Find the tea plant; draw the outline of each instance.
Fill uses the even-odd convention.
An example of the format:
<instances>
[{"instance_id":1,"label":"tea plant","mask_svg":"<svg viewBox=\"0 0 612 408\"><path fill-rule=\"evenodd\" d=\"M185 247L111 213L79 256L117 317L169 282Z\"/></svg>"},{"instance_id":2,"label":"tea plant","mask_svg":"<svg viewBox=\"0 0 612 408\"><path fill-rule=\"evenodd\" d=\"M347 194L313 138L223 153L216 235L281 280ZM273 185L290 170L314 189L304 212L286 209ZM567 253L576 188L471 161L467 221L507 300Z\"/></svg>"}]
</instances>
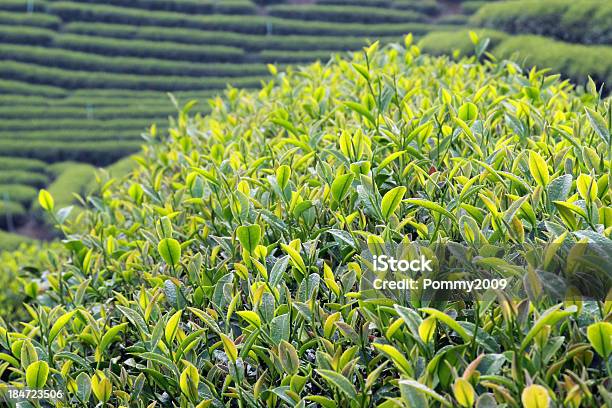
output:
<instances>
[{"instance_id":1,"label":"tea plant","mask_svg":"<svg viewBox=\"0 0 612 408\"><path fill-rule=\"evenodd\" d=\"M580 249L579 244L592 241L604 249L598 264L588 266L590 283L609 289L612 222L610 100L603 101L593 85L582 91L543 70L524 73L512 61L480 61L475 57L453 60L422 55L407 36L405 48L395 44L379 51L376 43L352 57L278 73L257 92L229 89L224 97L210 100L210 115L190 115L195 103L185 104L166 135L151 128L136 169L124 179L101 178L99 191L85 200L89 209L71 221L49 193L42 191L38 199L64 236L63 248L44 251L43 264L21 271L28 318L20 323L7 316L0 332L0 375L7 385L62 389L67 397L56 406L281 407L493 407L598 406L610 404L612 301L556 301L540 293L558 263L566 275L574 271L546 243ZM426 251L443 242L453 247L466 269L478 264L495 274L519 276L527 295L520 300L500 291L485 301L462 300L430 303L419 298L365 298L358 288L363 266L360 249L366 243L415 241ZM524 254L528 263L511 265L513 254Z\"/></svg>"}]
</instances>

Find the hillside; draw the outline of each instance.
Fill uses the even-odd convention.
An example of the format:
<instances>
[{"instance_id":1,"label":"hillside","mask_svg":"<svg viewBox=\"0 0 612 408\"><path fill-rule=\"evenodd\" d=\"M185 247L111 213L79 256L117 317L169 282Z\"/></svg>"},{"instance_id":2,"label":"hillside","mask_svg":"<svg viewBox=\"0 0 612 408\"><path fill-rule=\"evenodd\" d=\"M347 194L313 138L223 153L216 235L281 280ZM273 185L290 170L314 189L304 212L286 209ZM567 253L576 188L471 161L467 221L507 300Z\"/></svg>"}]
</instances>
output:
<instances>
[{"instance_id":1,"label":"hillside","mask_svg":"<svg viewBox=\"0 0 612 408\"><path fill-rule=\"evenodd\" d=\"M408 31L420 36L434 27L428 23L441 11L434 0L362 0L351 6L340 0L328 0L312 4L260 4L245 0L163 0L143 1L123 0L101 1L5 0L0 3L0 175L0 228L16 229L38 212L31 205L37 189L61 177L47 163L74 161L103 167L138 150L144 132L154 123L161 129L168 127L168 117L177 110L166 94L171 91L180 103L193 98L204 100L230 85L253 89L269 78L268 63L275 63L281 68L286 64L328 59L332 52L358 49L370 39L397 40ZM79 174L84 169L62 166L64 179L72 179L72 185L62 184L65 205L75 203L70 193L83 194L90 187ZM203 102L196 109L205 113L209 108Z\"/></svg>"},{"instance_id":2,"label":"hillside","mask_svg":"<svg viewBox=\"0 0 612 408\"><path fill-rule=\"evenodd\" d=\"M612 48L607 33L612 32L612 5L592 0L499 1L373 0L264 1L236 0L115 0L107 1L5 0L0 3L0 219L0 247L14 247L26 238L2 232L2 228L36 238L49 238L49 232L35 199L37 189L46 186L58 199L58 206L81 205L73 194L85 195L91 190L97 167L107 166L137 150L152 125L163 132L171 123L167 119L177 112L177 106L166 94L171 91L179 105L193 98L203 101L231 85L251 89L270 79L270 64L280 71L288 65L318 60L327 61L331 53L357 50L369 40L395 41L410 31L431 54L448 54L460 49L465 55L474 52L465 29L458 31L458 27L480 27L479 34L492 40L480 58L495 56L524 61L526 66L550 67L580 85L592 77L594 86L612 82ZM585 30L577 22L590 12L594 16ZM123 160L112 170L129 169L129 160ZM194 108L202 114L210 109L205 102Z\"/></svg>"},{"instance_id":3,"label":"hillside","mask_svg":"<svg viewBox=\"0 0 612 408\"><path fill-rule=\"evenodd\" d=\"M600 100L596 90L576 90L567 82L539 70L523 74L516 63L426 55L406 37L406 47L395 43L380 51L378 42L351 56L280 72L258 90L233 89L211 101L209 115L199 116L192 102L184 104L169 130L149 138L131 175L104 182L88 201L90 207L77 223L64 219L52 196L43 190L38 199L66 239L43 249L26 248L0 262L5 288L11 288L3 303L5 321L0 326L1 383L62 391L64 406L265 407L344 408L375 407L592 407L610 405L610 394L612 229L610 100ZM397 247L398 255L427 257L445 269L408 275L418 280L504 279L504 287L474 293L433 294L425 290L372 290L372 256Z\"/></svg>"}]
</instances>

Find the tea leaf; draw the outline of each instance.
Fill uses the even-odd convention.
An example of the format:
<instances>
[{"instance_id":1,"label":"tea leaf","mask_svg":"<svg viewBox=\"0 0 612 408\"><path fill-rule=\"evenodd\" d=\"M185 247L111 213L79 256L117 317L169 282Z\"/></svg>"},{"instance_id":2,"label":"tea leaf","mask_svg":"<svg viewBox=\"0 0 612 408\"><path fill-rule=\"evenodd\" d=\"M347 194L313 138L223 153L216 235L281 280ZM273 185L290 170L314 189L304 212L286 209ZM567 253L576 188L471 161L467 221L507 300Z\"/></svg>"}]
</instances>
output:
<instances>
[{"instance_id":1,"label":"tea leaf","mask_svg":"<svg viewBox=\"0 0 612 408\"><path fill-rule=\"evenodd\" d=\"M612 323L606 322L596 322L587 327L587 337L593 348L599 355L605 359L612 353Z\"/></svg>"},{"instance_id":2,"label":"tea leaf","mask_svg":"<svg viewBox=\"0 0 612 408\"><path fill-rule=\"evenodd\" d=\"M277 182L282 191L283 190L284 190L288 184L291 175L291 171L290 167L286 165L283 165L278 168L276 172L276 176Z\"/></svg>"},{"instance_id":3,"label":"tea leaf","mask_svg":"<svg viewBox=\"0 0 612 408\"><path fill-rule=\"evenodd\" d=\"M70 320L74 315L77 311L73 311L66 313L59 317L50 329L49 334L48 343L52 343L57 336L61 330Z\"/></svg>"},{"instance_id":4,"label":"tea leaf","mask_svg":"<svg viewBox=\"0 0 612 408\"><path fill-rule=\"evenodd\" d=\"M416 381L407 379L404 379L399 381L400 384L413 388L418 391L434 399L446 407L452 407L452 404L450 403L443 397L427 386Z\"/></svg>"},{"instance_id":5,"label":"tea leaf","mask_svg":"<svg viewBox=\"0 0 612 408\"><path fill-rule=\"evenodd\" d=\"M519 352L523 352L527 347L531 341L542 328L548 325L554 325L560 320L576 312L576 306L571 306L564 310L560 310L562 303L552 307L545 311L540 317L532 326L521 342Z\"/></svg>"},{"instance_id":6,"label":"tea leaf","mask_svg":"<svg viewBox=\"0 0 612 408\"><path fill-rule=\"evenodd\" d=\"M349 191L354 178L353 174L345 174L336 177L333 182L331 186L331 190L332 196L335 202L340 203L345 197Z\"/></svg>"},{"instance_id":7,"label":"tea leaf","mask_svg":"<svg viewBox=\"0 0 612 408\"><path fill-rule=\"evenodd\" d=\"M537 183L544 188L548 185L549 179L550 178L548 166L545 161L538 153L534 151L529 151L529 168L532 176Z\"/></svg>"},{"instance_id":8,"label":"tea leaf","mask_svg":"<svg viewBox=\"0 0 612 408\"><path fill-rule=\"evenodd\" d=\"M160 241L158 245L158 251L163 260L170 266L176 266L180 260L181 254L181 247L178 241L172 238L165 238Z\"/></svg>"},{"instance_id":9,"label":"tea leaf","mask_svg":"<svg viewBox=\"0 0 612 408\"><path fill-rule=\"evenodd\" d=\"M235 343L226 335L222 333L220 333L220 335L225 352L229 359L234 363L235 363L238 357L238 352Z\"/></svg>"},{"instance_id":10,"label":"tea leaf","mask_svg":"<svg viewBox=\"0 0 612 408\"><path fill-rule=\"evenodd\" d=\"M604 143L610 144L610 132L607 127L605 120L599 113L585 106L585 111L590 124L592 128L598 136L600 136Z\"/></svg>"},{"instance_id":11,"label":"tea leaf","mask_svg":"<svg viewBox=\"0 0 612 408\"><path fill-rule=\"evenodd\" d=\"M47 362L43 361L37 361L32 363L27 367L26 372L26 382L28 387L34 389L42 389L46 384L49 372L49 366Z\"/></svg>"},{"instance_id":12,"label":"tea leaf","mask_svg":"<svg viewBox=\"0 0 612 408\"><path fill-rule=\"evenodd\" d=\"M373 346L381 352L390 358L403 373L409 376L413 376L413 370L407 359L397 350L394 346L386 344L374 343Z\"/></svg>"},{"instance_id":13,"label":"tea leaf","mask_svg":"<svg viewBox=\"0 0 612 408\"><path fill-rule=\"evenodd\" d=\"M328 382L339 390L349 398L353 400L357 398L357 393L353 385L346 377L339 373L335 372L331 370L323 369L316 369L315 371L323 378Z\"/></svg>"},{"instance_id":14,"label":"tea leaf","mask_svg":"<svg viewBox=\"0 0 612 408\"><path fill-rule=\"evenodd\" d=\"M471 103L472 102L469 102L465 103L459 108L458 113L459 118L466 122L468 122L472 121L476 119L478 115L478 110L475 104Z\"/></svg>"},{"instance_id":15,"label":"tea leaf","mask_svg":"<svg viewBox=\"0 0 612 408\"><path fill-rule=\"evenodd\" d=\"M548 408L550 403L550 397L547 390L541 385L534 384L524 388L524 389L521 395L521 400L525 408Z\"/></svg>"},{"instance_id":16,"label":"tea leaf","mask_svg":"<svg viewBox=\"0 0 612 408\"><path fill-rule=\"evenodd\" d=\"M255 224L248 226L241 226L236 229L236 234L240 242L244 249L252 254L255 248L259 243L261 238L261 229L259 225Z\"/></svg>"},{"instance_id":17,"label":"tea leaf","mask_svg":"<svg viewBox=\"0 0 612 408\"><path fill-rule=\"evenodd\" d=\"M54 207L54 200L52 196L47 190L43 189L41 189L38 196L38 201L40 205L44 210L49 211L53 211Z\"/></svg>"},{"instance_id":18,"label":"tea leaf","mask_svg":"<svg viewBox=\"0 0 612 408\"><path fill-rule=\"evenodd\" d=\"M382 214L385 220L388 220L392 214L396 211L400 204L402 200L407 189L403 186L398 186L387 192L383 197L381 204L381 208Z\"/></svg>"},{"instance_id":19,"label":"tea leaf","mask_svg":"<svg viewBox=\"0 0 612 408\"><path fill-rule=\"evenodd\" d=\"M173 316L171 316L166 325L164 333L165 333L165 337L166 343L171 344L174 340L178 331L181 318L182 314L182 310L178 310Z\"/></svg>"},{"instance_id":20,"label":"tea leaf","mask_svg":"<svg viewBox=\"0 0 612 408\"><path fill-rule=\"evenodd\" d=\"M200 378L198 371L191 363L187 363L185 368L181 373L179 382L181 391L192 401L196 401L198 398L198 389Z\"/></svg>"},{"instance_id":21,"label":"tea leaf","mask_svg":"<svg viewBox=\"0 0 612 408\"><path fill-rule=\"evenodd\" d=\"M418 311L426 313L430 315L443 322L456 332L465 342L469 342L471 338L467 332L451 317L445 313L436 309L430 308L422 308Z\"/></svg>"},{"instance_id":22,"label":"tea leaf","mask_svg":"<svg viewBox=\"0 0 612 408\"><path fill-rule=\"evenodd\" d=\"M453 391L455 398L459 404L463 407L471 407L474 405L475 397L475 392L472 386L466 379L460 377L455 380L453 387Z\"/></svg>"}]
</instances>

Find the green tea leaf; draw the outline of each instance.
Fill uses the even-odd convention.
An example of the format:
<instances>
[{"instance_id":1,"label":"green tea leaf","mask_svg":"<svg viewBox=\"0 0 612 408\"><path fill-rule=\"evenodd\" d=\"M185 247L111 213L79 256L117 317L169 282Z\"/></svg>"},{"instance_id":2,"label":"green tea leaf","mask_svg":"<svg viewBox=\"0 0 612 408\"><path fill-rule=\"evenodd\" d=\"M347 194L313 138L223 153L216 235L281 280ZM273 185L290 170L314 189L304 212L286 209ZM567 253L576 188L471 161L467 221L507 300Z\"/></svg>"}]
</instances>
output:
<instances>
[{"instance_id":1,"label":"green tea leaf","mask_svg":"<svg viewBox=\"0 0 612 408\"><path fill-rule=\"evenodd\" d=\"M165 333L165 339L167 344L171 344L174 340L178 331L181 318L182 314L182 310L178 310L173 316L171 316L166 325L164 333Z\"/></svg>"},{"instance_id":2,"label":"green tea leaf","mask_svg":"<svg viewBox=\"0 0 612 408\"><path fill-rule=\"evenodd\" d=\"M339 390L349 398L353 400L357 398L357 393L352 383L343 375L334 371L325 369L316 369L315 371L323 378L328 382Z\"/></svg>"},{"instance_id":3,"label":"green tea leaf","mask_svg":"<svg viewBox=\"0 0 612 408\"><path fill-rule=\"evenodd\" d=\"M48 340L51 344L57 336L61 330L70 320L76 312L76 310L64 314L58 318L51 328L49 332L49 336Z\"/></svg>"},{"instance_id":4,"label":"green tea leaf","mask_svg":"<svg viewBox=\"0 0 612 408\"><path fill-rule=\"evenodd\" d=\"M465 379L460 377L455 380L455 382L453 385L453 392L456 399L460 406L465 407L471 407L474 405L475 397L475 393L474 389L470 383Z\"/></svg>"},{"instance_id":5,"label":"green tea leaf","mask_svg":"<svg viewBox=\"0 0 612 408\"><path fill-rule=\"evenodd\" d=\"M521 399L524 408L548 408L551 400L547 390L541 385L534 384L524 388L524 389L521 395Z\"/></svg>"},{"instance_id":6,"label":"green tea leaf","mask_svg":"<svg viewBox=\"0 0 612 408\"><path fill-rule=\"evenodd\" d=\"M599 113L585 106L585 111L590 124L593 129L598 136L600 136L603 141L608 144L610 143L610 132L607 127L605 120Z\"/></svg>"},{"instance_id":7,"label":"green tea leaf","mask_svg":"<svg viewBox=\"0 0 612 408\"><path fill-rule=\"evenodd\" d=\"M384 219L388 220L392 214L396 211L400 204L402 200L407 189L403 186L398 186L387 192L383 197L381 205L381 209Z\"/></svg>"},{"instance_id":8,"label":"green tea leaf","mask_svg":"<svg viewBox=\"0 0 612 408\"><path fill-rule=\"evenodd\" d=\"M537 321L533 324L528 332L523 339L519 352L523 352L527 347L531 341L540 331L543 327L548 325L551 326L555 324L560 320L576 312L577 308L573 305L564 310L560 310L562 305L560 304L550 308L543 313Z\"/></svg>"},{"instance_id":9,"label":"green tea leaf","mask_svg":"<svg viewBox=\"0 0 612 408\"><path fill-rule=\"evenodd\" d=\"M537 183L544 188L547 186L550 177L549 172L548 166L546 162L538 153L534 151L529 151L529 160L528 164L532 176Z\"/></svg>"},{"instance_id":10,"label":"green tea leaf","mask_svg":"<svg viewBox=\"0 0 612 408\"><path fill-rule=\"evenodd\" d=\"M291 171L290 167L286 165L282 165L277 169L276 174L276 179L278 184L282 191L283 190L284 190L288 184L291 175Z\"/></svg>"},{"instance_id":11,"label":"green tea leaf","mask_svg":"<svg viewBox=\"0 0 612 408\"><path fill-rule=\"evenodd\" d=\"M587 329L587 337L593 348L599 355L606 360L612 351L612 323L602 321L589 325Z\"/></svg>"},{"instance_id":12,"label":"green tea leaf","mask_svg":"<svg viewBox=\"0 0 612 408\"><path fill-rule=\"evenodd\" d=\"M39 191L38 201L39 203L42 208L46 211L53 211L54 207L54 200L52 196L47 190L43 189Z\"/></svg>"},{"instance_id":13,"label":"green tea leaf","mask_svg":"<svg viewBox=\"0 0 612 408\"><path fill-rule=\"evenodd\" d=\"M434 399L446 407L452 407L452 404L439 394L430 388L423 384L414 380L404 379L399 381L400 385L404 385L413 388L418 391Z\"/></svg>"},{"instance_id":14,"label":"green tea leaf","mask_svg":"<svg viewBox=\"0 0 612 408\"><path fill-rule=\"evenodd\" d=\"M160 241L158 245L158 251L163 260L170 266L176 266L180 260L181 254L181 247L178 241L172 238L165 238Z\"/></svg>"},{"instance_id":15,"label":"green tea leaf","mask_svg":"<svg viewBox=\"0 0 612 408\"><path fill-rule=\"evenodd\" d=\"M468 333L451 317L445 313L439 310L431 308L422 308L418 311L426 313L434 317L447 325L457 333L465 342L469 342L471 339Z\"/></svg>"},{"instance_id":16,"label":"green tea leaf","mask_svg":"<svg viewBox=\"0 0 612 408\"><path fill-rule=\"evenodd\" d=\"M343 200L350 190L354 177L352 174L348 173L343 175L337 176L334 180L331 186L331 191L332 197L335 202L339 203Z\"/></svg>"},{"instance_id":17,"label":"green tea leaf","mask_svg":"<svg viewBox=\"0 0 612 408\"><path fill-rule=\"evenodd\" d=\"M26 382L29 388L36 389L42 389L46 384L49 372L49 366L47 362L43 361L37 361L32 363L27 367L26 372Z\"/></svg>"},{"instance_id":18,"label":"green tea leaf","mask_svg":"<svg viewBox=\"0 0 612 408\"><path fill-rule=\"evenodd\" d=\"M258 224L254 224L249 226L241 226L237 228L236 233L238 239L245 250L252 254L255 248L259 244L261 237L261 229Z\"/></svg>"},{"instance_id":19,"label":"green tea leaf","mask_svg":"<svg viewBox=\"0 0 612 408\"><path fill-rule=\"evenodd\" d=\"M466 122L472 121L476 119L478 115L478 109L476 105L470 102L466 102L468 103L465 103L459 108L458 113L459 118Z\"/></svg>"}]
</instances>

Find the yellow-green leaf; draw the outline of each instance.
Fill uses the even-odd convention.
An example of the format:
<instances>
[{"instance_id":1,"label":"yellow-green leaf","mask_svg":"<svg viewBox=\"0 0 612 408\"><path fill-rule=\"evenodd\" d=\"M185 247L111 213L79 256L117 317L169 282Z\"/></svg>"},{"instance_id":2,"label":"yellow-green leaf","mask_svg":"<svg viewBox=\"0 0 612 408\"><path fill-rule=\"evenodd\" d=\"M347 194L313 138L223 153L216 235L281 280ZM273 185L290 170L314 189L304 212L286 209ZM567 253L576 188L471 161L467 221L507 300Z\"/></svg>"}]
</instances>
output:
<instances>
[{"instance_id":1,"label":"yellow-green leaf","mask_svg":"<svg viewBox=\"0 0 612 408\"><path fill-rule=\"evenodd\" d=\"M258 244L261 238L261 229L258 224L254 224L249 226L241 226L237 228L236 233L237 237L241 244L244 249L250 253L252 253Z\"/></svg>"},{"instance_id":2,"label":"yellow-green leaf","mask_svg":"<svg viewBox=\"0 0 612 408\"><path fill-rule=\"evenodd\" d=\"M181 255L181 247L178 241L172 238L165 238L160 241L158 245L158 251L163 260L169 265L173 266L177 265L180 259Z\"/></svg>"},{"instance_id":3,"label":"yellow-green leaf","mask_svg":"<svg viewBox=\"0 0 612 408\"><path fill-rule=\"evenodd\" d=\"M222 333L220 333L221 338L224 349L226 354L230 360L231 361L235 363L238 357L238 353L237 348L234 342L226 335Z\"/></svg>"},{"instance_id":4,"label":"yellow-green leaf","mask_svg":"<svg viewBox=\"0 0 612 408\"><path fill-rule=\"evenodd\" d=\"M530 151L529 156L529 161L528 163L531 174L535 181L544 188L548 184L550 176L548 166L546 162L538 153L534 151Z\"/></svg>"},{"instance_id":5,"label":"yellow-green leaf","mask_svg":"<svg viewBox=\"0 0 612 408\"><path fill-rule=\"evenodd\" d=\"M459 118L460 118L464 121L468 122L476 119L478 115L478 110L476 105L470 102L466 102L468 103L465 103L459 108L458 113Z\"/></svg>"},{"instance_id":6,"label":"yellow-green leaf","mask_svg":"<svg viewBox=\"0 0 612 408\"><path fill-rule=\"evenodd\" d=\"M592 323L587 329L587 338L597 353L606 360L612 351L612 323L601 321L603 322Z\"/></svg>"},{"instance_id":7,"label":"yellow-green leaf","mask_svg":"<svg viewBox=\"0 0 612 408\"><path fill-rule=\"evenodd\" d=\"M178 331L180 321L182 314L182 310L178 310L173 316L171 316L166 325L165 330L165 339L168 344L172 343Z\"/></svg>"},{"instance_id":8,"label":"yellow-green leaf","mask_svg":"<svg viewBox=\"0 0 612 408\"><path fill-rule=\"evenodd\" d=\"M392 189L385 194L382 200L381 204L381 208L384 219L388 220L392 214L396 211L400 204L402 200L407 189L403 186L399 186Z\"/></svg>"},{"instance_id":9,"label":"yellow-green leaf","mask_svg":"<svg viewBox=\"0 0 612 408\"><path fill-rule=\"evenodd\" d=\"M107 402L110 398L112 391L112 385L109 379L100 371L96 371L96 373L92 376L91 381L91 388L93 392L97 399L101 402Z\"/></svg>"},{"instance_id":10,"label":"yellow-green leaf","mask_svg":"<svg viewBox=\"0 0 612 408\"><path fill-rule=\"evenodd\" d=\"M548 408L550 403L550 398L547 389L540 385L535 384L525 387L521 395L521 399L524 408Z\"/></svg>"},{"instance_id":11,"label":"yellow-green leaf","mask_svg":"<svg viewBox=\"0 0 612 408\"><path fill-rule=\"evenodd\" d=\"M573 305L564 310L560 310L562 304L558 304L546 310L534 324L523 339L519 352L522 353L527 347L538 332L546 325L553 325L563 318L571 314L576 312L577 308Z\"/></svg>"},{"instance_id":12,"label":"yellow-green leaf","mask_svg":"<svg viewBox=\"0 0 612 408\"><path fill-rule=\"evenodd\" d=\"M599 113L589 108L585 107L585 110L590 124L593 129L602 139L606 143L610 144L610 132L607 127L605 120Z\"/></svg>"},{"instance_id":13,"label":"yellow-green leaf","mask_svg":"<svg viewBox=\"0 0 612 408\"><path fill-rule=\"evenodd\" d=\"M577 189L580 195L584 200L588 201L592 201L596 199L598 192L598 188L597 184L593 178L586 174L582 174L578 176L576 183Z\"/></svg>"},{"instance_id":14,"label":"yellow-green leaf","mask_svg":"<svg viewBox=\"0 0 612 408\"><path fill-rule=\"evenodd\" d=\"M51 328L49 332L49 338L48 340L50 344L57 336L61 330L70 320L77 311L72 311L67 313L66 313L59 317L56 321Z\"/></svg>"},{"instance_id":15,"label":"yellow-green leaf","mask_svg":"<svg viewBox=\"0 0 612 408\"><path fill-rule=\"evenodd\" d=\"M352 400L357 399L357 393L352 383L343 375L334 371L325 369L316 369L316 372L329 383L337 388L348 397Z\"/></svg>"},{"instance_id":16,"label":"yellow-green leaf","mask_svg":"<svg viewBox=\"0 0 612 408\"><path fill-rule=\"evenodd\" d=\"M471 338L467 332L451 317L445 313L437 309L431 308L422 308L418 310L433 316L447 325L457 333L465 342L469 342Z\"/></svg>"},{"instance_id":17,"label":"yellow-green leaf","mask_svg":"<svg viewBox=\"0 0 612 408\"><path fill-rule=\"evenodd\" d=\"M288 184L291 175L291 171L290 167L286 165L282 165L277 169L276 174L276 179L278 184L280 188L284 190Z\"/></svg>"},{"instance_id":18,"label":"yellow-green leaf","mask_svg":"<svg viewBox=\"0 0 612 408\"><path fill-rule=\"evenodd\" d=\"M393 361L400 371L409 376L413 376L413 371L412 367L408 361L402 353L398 349L391 345L387 344L374 343L373 346Z\"/></svg>"},{"instance_id":19,"label":"yellow-green leaf","mask_svg":"<svg viewBox=\"0 0 612 408\"><path fill-rule=\"evenodd\" d=\"M44 361L37 361L32 363L27 367L26 372L26 382L28 387L34 389L39 389L43 388L47 381L48 376L49 372L49 368L48 364Z\"/></svg>"},{"instance_id":20,"label":"yellow-green leaf","mask_svg":"<svg viewBox=\"0 0 612 408\"><path fill-rule=\"evenodd\" d=\"M198 400L198 388L200 380L200 376L196 367L190 363L186 363L186 367L182 372L180 376L179 385L181 390L192 402Z\"/></svg>"},{"instance_id":21,"label":"yellow-green leaf","mask_svg":"<svg viewBox=\"0 0 612 408\"><path fill-rule=\"evenodd\" d=\"M331 191L332 197L334 201L339 203L343 200L350 190L351 185L353 181L354 177L352 174L348 173L336 177L332 183L331 187Z\"/></svg>"},{"instance_id":22,"label":"yellow-green leaf","mask_svg":"<svg viewBox=\"0 0 612 408\"><path fill-rule=\"evenodd\" d=\"M44 210L49 211L53 211L54 207L54 200L52 196L47 190L43 189L41 189L38 196L38 200L40 205Z\"/></svg>"},{"instance_id":23,"label":"yellow-green leaf","mask_svg":"<svg viewBox=\"0 0 612 408\"><path fill-rule=\"evenodd\" d=\"M460 377L455 380L453 387L454 396L460 406L468 408L474 406L475 397L475 393L474 389L470 383L465 379Z\"/></svg>"},{"instance_id":24,"label":"yellow-green leaf","mask_svg":"<svg viewBox=\"0 0 612 408\"><path fill-rule=\"evenodd\" d=\"M419 337L426 343L431 341L436 331L436 319L434 316L430 316L422 321L418 328Z\"/></svg>"},{"instance_id":25,"label":"yellow-green leaf","mask_svg":"<svg viewBox=\"0 0 612 408\"><path fill-rule=\"evenodd\" d=\"M245 320L256 327L259 328L261 327L261 320L259 316L256 312L252 311L238 311L237 314Z\"/></svg>"}]
</instances>

